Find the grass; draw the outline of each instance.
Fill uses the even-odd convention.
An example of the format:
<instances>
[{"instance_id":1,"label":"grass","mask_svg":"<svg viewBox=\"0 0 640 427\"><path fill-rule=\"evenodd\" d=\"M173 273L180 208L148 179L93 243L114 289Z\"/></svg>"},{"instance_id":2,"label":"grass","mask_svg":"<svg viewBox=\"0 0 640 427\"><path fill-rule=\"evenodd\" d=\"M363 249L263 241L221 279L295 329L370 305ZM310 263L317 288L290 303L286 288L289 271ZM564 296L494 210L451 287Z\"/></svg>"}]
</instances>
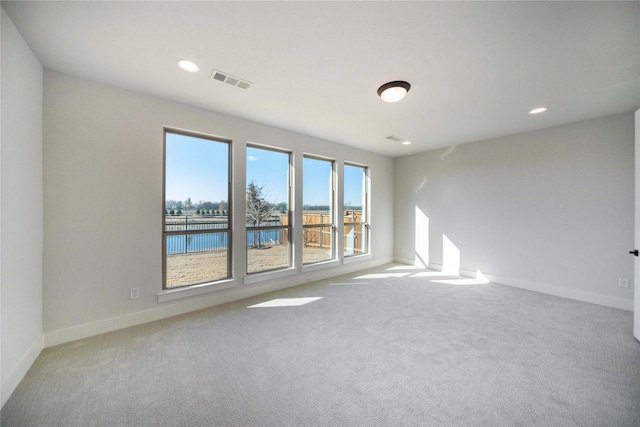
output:
<instances>
[{"instance_id":1,"label":"grass","mask_svg":"<svg viewBox=\"0 0 640 427\"><path fill-rule=\"evenodd\" d=\"M227 250L181 254L175 254L167 256L167 288L211 281L227 278ZM247 248L247 261L249 273L278 269L289 266L289 245L273 245L267 248ZM322 249L310 247L303 247L303 263L310 263L329 259L328 249Z\"/></svg>"}]
</instances>

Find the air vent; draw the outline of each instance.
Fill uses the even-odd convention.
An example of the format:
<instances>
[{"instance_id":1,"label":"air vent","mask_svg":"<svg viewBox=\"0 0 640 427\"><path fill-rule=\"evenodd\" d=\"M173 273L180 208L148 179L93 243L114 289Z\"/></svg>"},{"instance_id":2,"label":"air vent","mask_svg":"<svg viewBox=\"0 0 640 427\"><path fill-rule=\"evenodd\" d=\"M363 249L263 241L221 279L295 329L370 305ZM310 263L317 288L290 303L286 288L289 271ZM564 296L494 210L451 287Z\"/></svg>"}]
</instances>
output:
<instances>
[{"instance_id":1,"label":"air vent","mask_svg":"<svg viewBox=\"0 0 640 427\"><path fill-rule=\"evenodd\" d=\"M395 142L400 142L404 140L400 137L393 135L391 135L384 138Z\"/></svg>"},{"instance_id":2,"label":"air vent","mask_svg":"<svg viewBox=\"0 0 640 427\"><path fill-rule=\"evenodd\" d=\"M233 86L236 86L239 81L240 80L231 77L227 77L227 80L226 78L225 83L229 84Z\"/></svg>"},{"instance_id":3,"label":"air vent","mask_svg":"<svg viewBox=\"0 0 640 427\"><path fill-rule=\"evenodd\" d=\"M213 70L210 76L210 78L218 81L227 83L228 84L242 89L246 89L250 88L253 83L244 79L239 78L218 70Z\"/></svg>"}]
</instances>

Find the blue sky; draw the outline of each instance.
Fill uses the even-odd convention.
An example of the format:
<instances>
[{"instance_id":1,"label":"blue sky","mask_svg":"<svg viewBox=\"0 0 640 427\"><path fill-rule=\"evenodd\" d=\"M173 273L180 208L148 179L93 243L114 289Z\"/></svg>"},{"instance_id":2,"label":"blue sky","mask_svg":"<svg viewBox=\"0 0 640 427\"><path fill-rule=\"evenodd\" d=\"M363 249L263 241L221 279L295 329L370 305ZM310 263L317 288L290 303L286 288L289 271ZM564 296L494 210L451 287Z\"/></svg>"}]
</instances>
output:
<instances>
[{"instance_id":1,"label":"blue sky","mask_svg":"<svg viewBox=\"0 0 640 427\"><path fill-rule=\"evenodd\" d=\"M274 203L287 202L289 166L289 154L285 153L251 147L247 147L247 163L246 167L247 175L247 184L253 181L257 185L263 187L263 194L267 201Z\"/></svg>"},{"instance_id":2,"label":"blue sky","mask_svg":"<svg viewBox=\"0 0 640 427\"><path fill-rule=\"evenodd\" d=\"M184 201L189 197L193 202L204 201L217 202L228 199L228 144L205 139L171 133L166 133L166 167L165 190L167 199ZM267 200L274 203L286 202L288 185L288 154L280 152L251 147L247 147L247 184L253 181L259 186L263 186L263 192ZM330 196L329 188L330 162L305 157L303 164L304 171L303 188L303 204L314 205L328 205ZM345 165L345 205L359 205L362 198L362 169Z\"/></svg>"},{"instance_id":3,"label":"blue sky","mask_svg":"<svg viewBox=\"0 0 640 427\"><path fill-rule=\"evenodd\" d=\"M192 202L205 201L218 202L222 200L228 201L228 144L219 142L171 133L166 133L166 161L165 192L167 200L177 200L184 201L190 197Z\"/></svg>"},{"instance_id":4,"label":"blue sky","mask_svg":"<svg viewBox=\"0 0 640 427\"><path fill-rule=\"evenodd\" d=\"M364 170L363 168L349 165L344 165L344 188L345 186L344 203L345 206L362 206L364 194L363 184Z\"/></svg>"},{"instance_id":5,"label":"blue sky","mask_svg":"<svg viewBox=\"0 0 640 427\"><path fill-rule=\"evenodd\" d=\"M328 161L309 158L303 158L303 205L330 205L331 193L331 185L332 163Z\"/></svg>"}]
</instances>

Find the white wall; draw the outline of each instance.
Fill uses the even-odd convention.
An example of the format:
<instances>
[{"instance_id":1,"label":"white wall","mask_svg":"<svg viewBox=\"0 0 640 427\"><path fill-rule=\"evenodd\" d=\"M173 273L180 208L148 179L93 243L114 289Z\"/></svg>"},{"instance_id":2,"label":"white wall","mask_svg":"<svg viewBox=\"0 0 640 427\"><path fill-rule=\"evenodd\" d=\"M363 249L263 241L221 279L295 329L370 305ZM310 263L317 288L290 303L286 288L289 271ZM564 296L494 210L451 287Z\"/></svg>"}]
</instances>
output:
<instances>
[{"instance_id":1,"label":"white wall","mask_svg":"<svg viewBox=\"0 0 640 427\"><path fill-rule=\"evenodd\" d=\"M1 23L1 85L2 89L1 108L0 183L0 222L1 350L2 406L8 398L42 349L42 306L43 202L42 147L43 69L7 15L2 10Z\"/></svg>"},{"instance_id":2,"label":"white wall","mask_svg":"<svg viewBox=\"0 0 640 427\"><path fill-rule=\"evenodd\" d=\"M80 79L46 70L44 98L44 196L45 218L44 275L44 325L46 346L93 334L200 308L283 287L391 261L393 257L393 159L284 130ZM244 232L245 150L247 141L291 149L299 166L303 152L335 158L339 165L346 161L355 161L370 166L372 179L373 256L368 261L338 265L321 270L308 269L300 274L253 284L244 284L245 252L241 244L235 244L234 288L173 301L159 303L157 295L162 285L162 222L163 125L219 136L233 141L235 213L235 242L242 242ZM140 299L129 300L130 287L140 287Z\"/></svg>"},{"instance_id":3,"label":"white wall","mask_svg":"<svg viewBox=\"0 0 640 427\"><path fill-rule=\"evenodd\" d=\"M635 230L634 249L640 249L640 109L635 112L635 223ZM634 256L634 272L635 276L634 285L634 336L640 341L640 259Z\"/></svg>"},{"instance_id":4,"label":"white wall","mask_svg":"<svg viewBox=\"0 0 640 427\"><path fill-rule=\"evenodd\" d=\"M633 290L618 287L618 278L633 278L633 259L627 252L633 248L634 220L634 124L632 112L537 131L436 150L395 160L395 243L397 260L413 264L417 247L433 268L439 268L448 262L443 253L443 234L459 251L460 267L463 273L471 275L478 270L497 282L631 310ZM416 215L419 223L420 234L416 235Z\"/></svg>"}]
</instances>

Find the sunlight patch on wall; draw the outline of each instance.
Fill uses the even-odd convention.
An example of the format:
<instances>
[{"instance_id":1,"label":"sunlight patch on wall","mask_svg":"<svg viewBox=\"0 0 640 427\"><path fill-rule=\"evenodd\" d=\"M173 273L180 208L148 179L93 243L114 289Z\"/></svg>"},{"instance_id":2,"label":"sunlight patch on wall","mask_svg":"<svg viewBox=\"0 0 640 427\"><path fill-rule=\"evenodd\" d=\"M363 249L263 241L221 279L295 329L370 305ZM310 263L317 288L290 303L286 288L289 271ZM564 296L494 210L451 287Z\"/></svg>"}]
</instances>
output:
<instances>
[{"instance_id":1,"label":"sunlight patch on wall","mask_svg":"<svg viewBox=\"0 0 640 427\"><path fill-rule=\"evenodd\" d=\"M414 265L426 268L429 262L429 219L419 207L415 205L415 258Z\"/></svg>"},{"instance_id":2,"label":"sunlight patch on wall","mask_svg":"<svg viewBox=\"0 0 640 427\"><path fill-rule=\"evenodd\" d=\"M451 146L445 151L440 155L440 159L443 160L453 152L456 148L455 144L454 146Z\"/></svg>"},{"instance_id":3,"label":"sunlight patch on wall","mask_svg":"<svg viewBox=\"0 0 640 427\"><path fill-rule=\"evenodd\" d=\"M460 251L456 245L445 235L443 233L443 261L442 272L452 274L459 274L460 266Z\"/></svg>"},{"instance_id":4,"label":"sunlight patch on wall","mask_svg":"<svg viewBox=\"0 0 640 427\"><path fill-rule=\"evenodd\" d=\"M282 307L301 306L321 299L324 297L309 297L305 298L289 298L275 299L261 303L246 307L248 308L255 308L278 307Z\"/></svg>"},{"instance_id":5,"label":"sunlight patch on wall","mask_svg":"<svg viewBox=\"0 0 640 427\"><path fill-rule=\"evenodd\" d=\"M484 283L488 283L490 282L479 269L478 271L477 269L476 274L476 280L482 281Z\"/></svg>"}]
</instances>

